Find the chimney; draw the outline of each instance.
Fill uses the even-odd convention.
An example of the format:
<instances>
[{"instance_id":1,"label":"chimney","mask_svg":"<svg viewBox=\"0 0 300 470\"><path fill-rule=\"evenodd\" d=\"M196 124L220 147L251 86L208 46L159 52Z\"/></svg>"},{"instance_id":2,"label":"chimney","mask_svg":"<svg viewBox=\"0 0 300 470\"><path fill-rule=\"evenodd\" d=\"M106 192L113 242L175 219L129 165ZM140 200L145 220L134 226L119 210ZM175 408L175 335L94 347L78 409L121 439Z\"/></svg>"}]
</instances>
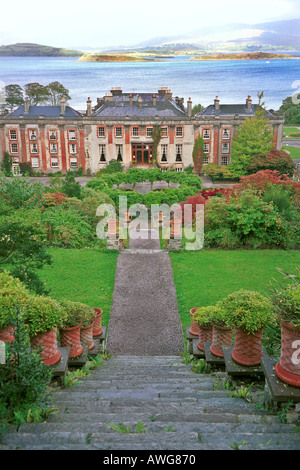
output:
<instances>
[{"instance_id":1,"label":"chimney","mask_svg":"<svg viewBox=\"0 0 300 470\"><path fill-rule=\"evenodd\" d=\"M139 108L142 108L142 98L140 95L139 98L138 102Z\"/></svg>"},{"instance_id":2,"label":"chimney","mask_svg":"<svg viewBox=\"0 0 300 470\"><path fill-rule=\"evenodd\" d=\"M220 111L220 101L218 97L217 95L214 101L214 107L215 111Z\"/></svg>"},{"instance_id":3,"label":"chimney","mask_svg":"<svg viewBox=\"0 0 300 470\"><path fill-rule=\"evenodd\" d=\"M192 102L190 97L187 102L187 115L188 117L192 117Z\"/></svg>"},{"instance_id":4,"label":"chimney","mask_svg":"<svg viewBox=\"0 0 300 470\"><path fill-rule=\"evenodd\" d=\"M132 93L130 93L129 98L129 103L131 107L133 104L133 98Z\"/></svg>"},{"instance_id":5,"label":"chimney","mask_svg":"<svg viewBox=\"0 0 300 470\"><path fill-rule=\"evenodd\" d=\"M114 96L118 96L122 95L122 89L119 87L112 87L111 92L112 95Z\"/></svg>"},{"instance_id":6,"label":"chimney","mask_svg":"<svg viewBox=\"0 0 300 470\"><path fill-rule=\"evenodd\" d=\"M28 97L25 98L24 107L24 113L27 114L28 114L30 105L30 102Z\"/></svg>"},{"instance_id":7,"label":"chimney","mask_svg":"<svg viewBox=\"0 0 300 470\"><path fill-rule=\"evenodd\" d=\"M63 96L60 102L61 111L60 114L63 115L65 114L66 108L66 98L64 97Z\"/></svg>"},{"instance_id":8,"label":"chimney","mask_svg":"<svg viewBox=\"0 0 300 470\"><path fill-rule=\"evenodd\" d=\"M246 100L246 107L249 111L250 110L252 109L252 103L251 96L248 96Z\"/></svg>"},{"instance_id":9,"label":"chimney","mask_svg":"<svg viewBox=\"0 0 300 470\"><path fill-rule=\"evenodd\" d=\"M172 93L170 89L167 89L164 97L165 100L172 100Z\"/></svg>"},{"instance_id":10,"label":"chimney","mask_svg":"<svg viewBox=\"0 0 300 470\"><path fill-rule=\"evenodd\" d=\"M88 97L87 102L87 109L86 114L87 116L91 116L92 114L92 102L90 98L91 97Z\"/></svg>"},{"instance_id":11,"label":"chimney","mask_svg":"<svg viewBox=\"0 0 300 470\"><path fill-rule=\"evenodd\" d=\"M156 104L156 96L154 92L153 97L153 105L155 108Z\"/></svg>"}]
</instances>

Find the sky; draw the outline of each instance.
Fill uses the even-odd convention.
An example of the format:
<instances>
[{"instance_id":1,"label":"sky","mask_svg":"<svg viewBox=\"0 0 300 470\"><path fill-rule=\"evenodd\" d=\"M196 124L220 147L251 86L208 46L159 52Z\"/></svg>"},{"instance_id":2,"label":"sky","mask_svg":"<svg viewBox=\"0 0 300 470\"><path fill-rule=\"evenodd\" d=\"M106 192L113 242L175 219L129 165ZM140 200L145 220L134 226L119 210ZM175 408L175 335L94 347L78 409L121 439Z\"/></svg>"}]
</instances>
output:
<instances>
[{"instance_id":1,"label":"sky","mask_svg":"<svg viewBox=\"0 0 300 470\"><path fill-rule=\"evenodd\" d=\"M284 19L300 18L300 0L212 0L208 1L198 0L186 0L177 4L172 0L153 0L149 3L145 3L138 0L115 0L111 3L98 0L52 0L46 3L39 0L15 0L13 6L8 2L1 3L1 17L11 19L1 22L0 31L0 45L18 42L33 42L52 46L76 48L99 48L104 47L135 44L159 36L169 36L188 33L203 26L222 25L234 23L244 23L253 24Z\"/></svg>"}]
</instances>

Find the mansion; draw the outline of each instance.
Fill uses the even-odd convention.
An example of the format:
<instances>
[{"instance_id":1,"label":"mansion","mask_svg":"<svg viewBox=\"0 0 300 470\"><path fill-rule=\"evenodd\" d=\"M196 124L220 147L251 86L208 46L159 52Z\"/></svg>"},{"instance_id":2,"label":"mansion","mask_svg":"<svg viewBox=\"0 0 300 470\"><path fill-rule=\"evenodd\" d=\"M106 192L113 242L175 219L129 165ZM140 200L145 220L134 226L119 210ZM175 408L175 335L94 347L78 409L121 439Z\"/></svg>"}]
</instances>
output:
<instances>
[{"instance_id":1,"label":"mansion","mask_svg":"<svg viewBox=\"0 0 300 470\"><path fill-rule=\"evenodd\" d=\"M192 113L192 102L189 98L185 107L183 98L174 97L168 88L160 88L157 93L124 93L121 88L114 87L93 106L89 97L85 112L72 109L63 98L59 106L32 106L27 98L24 104L10 114L0 117L0 161L6 151L11 155L14 167L21 162L30 162L35 171L48 172L65 171L82 167L84 171L88 170L93 174L104 167L113 159L121 161L125 169L135 166L148 167L153 164L153 127L158 124L161 128L161 136L157 150L157 159L161 167L168 169L174 168L179 171L193 164L192 153L195 140L199 135L203 136L205 157L203 163L214 163L224 165L230 164L230 155L233 136L237 128L246 119L254 116L257 105L253 104L250 96L241 104L224 104L216 97L213 103L194 115ZM266 114L273 132L273 146L280 151L283 132L283 120L266 110Z\"/></svg>"}]
</instances>

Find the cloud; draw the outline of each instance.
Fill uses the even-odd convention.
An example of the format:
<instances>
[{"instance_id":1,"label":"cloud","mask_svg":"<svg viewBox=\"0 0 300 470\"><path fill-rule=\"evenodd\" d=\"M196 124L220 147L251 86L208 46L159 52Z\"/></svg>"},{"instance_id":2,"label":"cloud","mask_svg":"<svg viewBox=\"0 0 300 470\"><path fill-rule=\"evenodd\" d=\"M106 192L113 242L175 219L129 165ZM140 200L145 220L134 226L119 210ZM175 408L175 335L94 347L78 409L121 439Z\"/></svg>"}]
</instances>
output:
<instances>
[{"instance_id":1,"label":"cloud","mask_svg":"<svg viewBox=\"0 0 300 470\"><path fill-rule=\"evenodd\" d=\"M254 24L287 18L300 17L300 8L297 0L225 0L213 0L206 2L195 0L185 0L184 4L176 5L173 0L152 0L147 9L139 0L115 0L113 4L94 0L87 0L83 3L75 0L51 0L50 4L41 8L40 0L14 0L13 30L8 22L1 25L0 31L2 42L9 31L9 37L21 42L37 42L45 44L66 46L93 45L97 46L113 44L128 44L145 40L155 36L180 35L201 27L234 23ZM1 11L3 18L11 16L11 4L2 4Z\"/></svg>"}]
</instances>

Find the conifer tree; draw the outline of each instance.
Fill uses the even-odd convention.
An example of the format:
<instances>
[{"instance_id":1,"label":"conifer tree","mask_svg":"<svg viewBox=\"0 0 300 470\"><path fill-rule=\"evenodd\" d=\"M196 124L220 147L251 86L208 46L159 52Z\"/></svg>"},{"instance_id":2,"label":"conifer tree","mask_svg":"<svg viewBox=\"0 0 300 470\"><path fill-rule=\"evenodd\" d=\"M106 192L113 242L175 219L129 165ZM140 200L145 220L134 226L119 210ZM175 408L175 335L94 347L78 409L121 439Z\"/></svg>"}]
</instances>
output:
<instances>
[{"instance_id":1,"label":"conifer tree","mask_svg":"<svg viewBox=\"0 0 300 470\"><path fill-rule=\"evenodd\" d=\"M270 129L268 121L265 115L264 103L261 102L263 96L263 92L258 93L259 102L254 117L246 119L242 125L238 127L236 134L233 139L231 154L231 164L230 166L235 176L239 177L247 174L247 169L253 158L259 155L267 155L273 148L273 135Z\"/></svg>"}]
</instances>

